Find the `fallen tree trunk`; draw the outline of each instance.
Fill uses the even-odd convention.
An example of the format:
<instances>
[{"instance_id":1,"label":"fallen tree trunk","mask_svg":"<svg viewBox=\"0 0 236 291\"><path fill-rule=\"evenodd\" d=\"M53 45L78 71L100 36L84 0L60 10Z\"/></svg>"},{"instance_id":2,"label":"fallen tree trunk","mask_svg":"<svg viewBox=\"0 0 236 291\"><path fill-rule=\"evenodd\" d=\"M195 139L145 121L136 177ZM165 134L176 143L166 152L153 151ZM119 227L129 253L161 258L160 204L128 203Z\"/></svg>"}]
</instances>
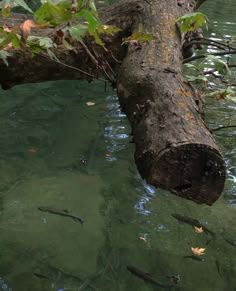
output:
<instances>
[{"instance_id":1,"label":"fallen tree trunk","mask_svg":"<svg viewBox=\"0 0 236 291\"><path fill-rule=\"evenodd\" d=\"M106 52L95 46L89 39L90 46L94 47L93 51L102 60L96 64L83 46L77 45L77 50L71 52L59 47L54 51L58 58L68 65L78 67L89 74L86 78L92 78L90 73L99 68L99 74L104 74L103 60L105 60L116 74L116 84L121 105L128 117L132 127L134 141L136 146L135 159L138 168L143 178L152 185L166 189L177 195L197 202L210 205L216 201L223 189L225 178L225 167L223 159L211 134L203 122L201 114L202 101L199 95L184 79L182 75L182 45L181 36L176 25L176 18L197 8L203 1L183 1L173 0L165 1L159 0L147 1L127 0L99 11L102 18L107 24L114 24L121 27L122 31L112 37L105 37L104 41L108 48ZM1 84L6 88L21 83L60 79L80 79L87 75L80 72L53 62L45 61L45 56L38 56L32 60L28 51L13 51L9 67L0 64L1 74ZM122 37L130 35L133 31L137 31L141 24L145 33L153 33L155 38L151 41L136 45L130 44L126 47L121 45ZM26 67L25 71L20 70L19 65ZM38 75L31 76L35 69ZM122 63L115 62L118 58ZM105 70L105 77L109 73ZM47 35L53 34L50 30Z\"/></svg>"}]
</instances>

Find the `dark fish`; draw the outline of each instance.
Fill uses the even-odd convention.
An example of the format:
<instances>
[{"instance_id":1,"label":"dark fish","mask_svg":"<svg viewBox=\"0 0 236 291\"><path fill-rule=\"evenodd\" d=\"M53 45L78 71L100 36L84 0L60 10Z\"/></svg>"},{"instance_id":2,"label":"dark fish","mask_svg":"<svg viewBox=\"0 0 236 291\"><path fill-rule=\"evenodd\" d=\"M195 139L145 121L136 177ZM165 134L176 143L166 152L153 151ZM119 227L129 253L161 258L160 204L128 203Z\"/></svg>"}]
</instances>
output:
<instances>
[{"instance_id":1,"label":"dark fish","mask_svg":"<svg viewBox=\"0 0 236 291\"><path fill-rule=\"evenodd\" d=\"M164 284L151 276L150 274L139 269L134 266L128 265L127 268L130 272L140 278L141 278L147 282L151 283L157 286L164 288L170 287L174 287L174 285L172 285Z\"/></svg>"},{"instance_id":2,"label":"dark fish","mask_svg":"<svg viewBox=\"0 0 236 291\"><path fill-rule=\"evenodd\" d=\"M215 260L215 264L216 264L217 271L220 277L222 277L220 264L218 260Z\"/></svg>"},{"instance_id":3,"label":"dark fish","mask_svg":"<svg viewBox=\"0 0 236 291\"><path fill-rule=\"evenodd\" d=\"M226 242L232 246L236 247L236 240L230 240L224 237L223 238Z\"/></svg>"},{"instance_id":4,"label":"dark fish","mask_svg":"<svg viewBox=\"0 0 236 291\"><path fill-rule=\"evenodd\" d=\"M193 255L190 255L182 257L185 259L192 259L192 260L204 262L206 260L204 259Z\"/></svg>"},{"instance_id":5,"label":"dark fish","mask_svg":"<svg viewBox=\"0 0 236 291\"><path fill-rule=\"evenodd\" d=\"M33 275L41 279L45 279L49 280L50 279L46 276L42 274L38 273L34 272L36 273L32 273L35 274Z\"/></svg>"},{"instance_id":6,"label":"dark fish","mask_svg":"<svg viewBox=\"0 0 236 291\"><path fill-rule=\"evenodd\" d=\"M196 219L191 218L184 215L176 214L175 213L171 215L173 216L173 217L179 221L190 225L194 227L195 226L199 228L202 227L202 228L205 232L210 234L213 238L215 235L215 233L210 230L202 224Z\"/></svg>"},{"instance_id":7,"label":"dark fish","mask_svg":"<svg viewBox=\"0 0 236 291\"><path fill-rule=\"evenodd\" d=\"M84 222L84 220L79 217L73 215L68 212L68 210L56 209L57 208L43 207L38 207L38 210L49 213L58 215L68 217L74 219L75 221L79 221L82 225Z\"/></svg>"}]
</instances>

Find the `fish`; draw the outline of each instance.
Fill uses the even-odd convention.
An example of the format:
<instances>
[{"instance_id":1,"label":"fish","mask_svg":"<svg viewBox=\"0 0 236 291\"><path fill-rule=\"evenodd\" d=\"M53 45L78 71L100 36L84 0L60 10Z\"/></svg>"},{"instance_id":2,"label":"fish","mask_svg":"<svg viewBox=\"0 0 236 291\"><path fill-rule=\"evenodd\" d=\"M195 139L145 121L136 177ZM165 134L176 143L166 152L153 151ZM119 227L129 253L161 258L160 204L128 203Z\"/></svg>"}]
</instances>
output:
<instances>
[{"instance_id":1,"label":"fish","mask_svg":"<svg viewBox=\"0 0 236 291\"><path fill-rule=\"evenodd\" d=\"M216 259L215 262L217 270L218 273L220 277L222 277L221 268L219 261Z\"/></svg>"},{"instance_id":2,"label":"fish","mask_svg":"<svg viewBox=\"0 0 236 291\"><path fill-rule=\"evenodd\" d=\"M187 259L191 259L197 261L198 261L201 262L199 261L203 262L206 260L203 258L192 255L187 255L182 258Z\"/></svg>"},{"instance_id":3,"label":"fish","mask_svg":"<svg viewBox=\"0 0 236 291\"><path fill-rule=\"evenodd\" d=\"M133 274L140 278L141 278L145 281L151 283L155 285L163 288L174 287L174 286L175 285L165 284L152 277L151 274L148 273L137 268L137 267L130 265L127 266L128 271L129 271Z\"/></svg>"},{"instance_id":4,"label":"fish","mask_svg":"<svg viewBox=\"0 0 236 291\"><path fill-rule=\"evenodd\" d=\"M68 210L54 208L48 207L39 206L41 207L38 207L38 210L49 213L58 215L71 218L76 221L79 221L83 226L84 221L83 219L77 216L75 216L71 214L70 214Z\"/></svg>"},{"instance_id":5,"label":"fish","mask_svg":"<svg viewBox=\"0 0 236 291\"><path fill-rule=\"evenodd\" d=\"M224 237L223 238L226 242L232 246L236 247L236 240L230 240Z\"/></svg>"},{"instance_id":6,"label":"fish","mask_svg":"<svg viewBox=\"0 0 236 291\"><path fill-rule=\"evenodd\" d=\"M187 216L174 213L175 214L171 214L174 218L181 222L188 224L194 227L195 226L199 228L201 227L205 232L205 233L210 234L213 238L216 234L212 231L210 230L198 221L197 219L191 218Z\"/></svg>"},{"instance_id":7,"label":"fish","mask_svg":"<svg viewBox=\"0 0 236 291\"><path fill-rule=\"evenodd\" d=\"M42 274L34 272L33 275L37 277L37 278L50 280L48 277Z\"/></svg>"}]
</instances>

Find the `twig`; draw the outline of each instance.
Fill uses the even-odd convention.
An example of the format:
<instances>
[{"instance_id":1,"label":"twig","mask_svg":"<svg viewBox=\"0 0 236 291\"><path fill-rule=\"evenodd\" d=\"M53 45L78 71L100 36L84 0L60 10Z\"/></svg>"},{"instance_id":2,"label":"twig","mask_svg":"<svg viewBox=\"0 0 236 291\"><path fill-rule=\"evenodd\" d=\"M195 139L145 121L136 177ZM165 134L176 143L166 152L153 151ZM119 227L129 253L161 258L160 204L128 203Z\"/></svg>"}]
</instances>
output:
<instances>
[{"instance_id":1,"label":"twig","mask_svg":"<svg viewBox=\"0 0 236 291\"><path fill-rule=\"evenodd\" d=\"M236 54L236 50L233 50L225 52L220 52L208 54L207 53L205 54L198 55L187 58L183 60L183 64L199 59L207 57L207 55L220 56L228 55L232 54Z\"/></svg>"},{"instance_id":2,"label":"twig","mask_svg":"<svg viewBox=\"0 0 236 291\"><path fill-rule=\"evenodd\" d=\"M232 128L236 127L236 125L230 125L226 126L220 126L216 128L211 128L210 130L214 132L215 131L222 130L220 129Z\"/></svg>"},{"instance_id":3,"label":"twig","mask_svg":"<svg viewBox=\"0 0 236 291\"><path fill-rule=\"evenodd\" d=\"M83 41L80 41L81 44L85 50L92 60L95 65L98 65L98 61L97 60L92 54L86 45Z\"/></svg>"},{"instance_id":4,"label":"twig","mask_svg":"<svg viewBox=\"0 0 236 291\"><path fill-rule=\"evenodd\" d=\"M199 41L203 40L209 42L209 43L213 43L218 45L223 46L227 48L229 48L233 50L235 50L236 48L229 45L229 44L222 42L213 40L208 38L203 37L199 37L197 38L192 38L191 41Z\"/></svg>"},{"instance_id":5,"label":"twig","mask_svg":"<svg viewBox=\"0 0 236 291\"><path fill-rule=\"evenodd\" d=\"M47 56L42 54L39 55L47 59L59 64L72 69L77 71L88 76L92 77L94 79L102 81L107 81L104 79L98 78L95 76L91 74L76 67L63 63L62 62L58 60L58 61Z\"/></svg>"},{"instance_id":6,"label":"twig","mask_svg":"<svg viewBox=\"0 0 236 291\"><path fill-rule=\"evenodd\" d=\"M228 49L228 47L220 44L212 43L206 40L205 40L201 39L203 40L192 40L189 42L187 42L186 47L190 47L196 44L201 45L201 44L204 45L210 45L218 48L219 49L224 50Z\"/></svg>"}]
</instances>

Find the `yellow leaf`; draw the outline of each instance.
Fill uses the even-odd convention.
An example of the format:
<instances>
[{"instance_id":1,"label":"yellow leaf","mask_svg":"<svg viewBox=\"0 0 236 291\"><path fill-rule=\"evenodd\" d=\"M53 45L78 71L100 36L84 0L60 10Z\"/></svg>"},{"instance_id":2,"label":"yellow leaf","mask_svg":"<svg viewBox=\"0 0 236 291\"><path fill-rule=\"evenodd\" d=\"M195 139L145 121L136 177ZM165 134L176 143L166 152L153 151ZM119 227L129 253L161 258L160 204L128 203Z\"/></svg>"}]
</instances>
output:
<instances>
[{"instance_id":1,"label":"yellow leaf","mask_svg":"<svg viewBox=\"0 0 236 291\"><path fill-rule=\"evenodd\" d=\"M198 227L194 226L195 232L198 233L203 233L203 228L202 227Z\"/></svg>"},{"instance_id":2,"label":"yellow leaf","mask_svg":"<svg viewBox=\"0 0 236 291\"><path fill-rule=\"evenodd\" d=\"M204 255L205 248L197 248L199 247L194 248L192 247L191 249L194 254L197 255Z\"/></svg>"},{"instance_id":3,"label":"yellow leaf","mask_svg":"<svg viewBox=\"0 0 236 291\"><path fill-rule=\"evenodd\" d=\"M91 106L96 105L94 104L96 103L92 102L88 101L90 102L86 102L87 106Z\"/></svg>"}]
</instances>

